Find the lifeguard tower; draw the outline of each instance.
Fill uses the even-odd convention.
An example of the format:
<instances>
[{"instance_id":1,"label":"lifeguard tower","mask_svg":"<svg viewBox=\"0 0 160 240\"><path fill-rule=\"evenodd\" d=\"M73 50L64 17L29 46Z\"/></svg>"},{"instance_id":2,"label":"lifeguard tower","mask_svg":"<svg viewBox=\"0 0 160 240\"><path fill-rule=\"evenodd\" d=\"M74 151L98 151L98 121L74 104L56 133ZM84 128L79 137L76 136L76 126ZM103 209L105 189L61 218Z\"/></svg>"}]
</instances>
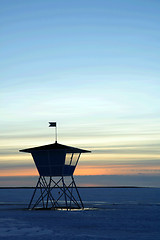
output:
<instances>
[{"instance_id":1,"label":"lifeguard tower","mask_svg":"<svg viewBox=\"0 0 160 240\"><path fill-rule=\"evenodd\" d=\"M75 208L82 209L84 208L84 206L78 190L73 176L74 172L80 158L81 153L87 153L91 151L85 150L64 145L57 143L57 127L56 129L56 139L55 143L47 145L26 149L20 150L22 152L31 153L32 156L40 176L39 177L38 181L33 193L32 197L28 206L29 209L63 209L70 210ZM56 122L50 122L50 127L56 127Z\"/></svg>"}]
</instances>

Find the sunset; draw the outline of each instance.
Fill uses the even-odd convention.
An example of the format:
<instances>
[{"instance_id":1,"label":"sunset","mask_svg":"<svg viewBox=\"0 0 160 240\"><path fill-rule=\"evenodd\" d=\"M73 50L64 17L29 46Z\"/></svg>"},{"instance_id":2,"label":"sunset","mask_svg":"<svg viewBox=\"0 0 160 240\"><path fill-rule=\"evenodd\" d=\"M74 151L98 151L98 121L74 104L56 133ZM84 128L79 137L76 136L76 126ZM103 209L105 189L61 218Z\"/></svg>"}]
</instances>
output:
<instances>
[{"instance_id":1,"label":"sunset","mask_svg":"<svg viewBox=\"0 0 160 240\"><path fill-rule=\"evenodd\" d=\"M9 240L35 240L39 239L48 240L134 240L159 239L160 233L159 225L160 181L160 34L160 0L20 0L0 0L0 123L0 239Z\"/></svg>"}]
</instances>

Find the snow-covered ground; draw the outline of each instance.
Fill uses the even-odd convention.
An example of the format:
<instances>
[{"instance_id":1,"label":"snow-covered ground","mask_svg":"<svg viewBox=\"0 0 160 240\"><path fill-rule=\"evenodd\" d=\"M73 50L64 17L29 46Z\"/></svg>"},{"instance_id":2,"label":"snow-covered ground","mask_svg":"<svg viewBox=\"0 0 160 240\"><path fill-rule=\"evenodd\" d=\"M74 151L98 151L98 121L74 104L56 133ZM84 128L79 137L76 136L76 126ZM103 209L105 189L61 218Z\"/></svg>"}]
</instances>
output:
<instances>
[{"instance_id":1,"label":"snow-covered ground","mask_svg":"<svg viewBox=\"0 0 160 240\"><path fill-rule=\"evenodd\" d=\"M0 239L9 240L43 239L44 240L54 239L58 240L67 239L82 239L91 240L89 239L122 240L145 240L160 240L160 188L80 188L79 190L85 206L85 210L68 211L34 211L26 210L27 204L32 196L33 189L0 189Z\"/></svg>"}]
</instances>

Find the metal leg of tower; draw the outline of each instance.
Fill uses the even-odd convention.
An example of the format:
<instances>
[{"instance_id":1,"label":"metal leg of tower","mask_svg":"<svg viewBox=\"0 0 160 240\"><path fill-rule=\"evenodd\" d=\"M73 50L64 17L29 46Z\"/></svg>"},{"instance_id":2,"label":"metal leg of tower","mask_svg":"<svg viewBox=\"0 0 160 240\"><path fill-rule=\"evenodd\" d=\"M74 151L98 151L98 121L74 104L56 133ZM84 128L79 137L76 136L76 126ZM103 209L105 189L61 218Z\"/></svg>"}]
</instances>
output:
<instances>
[{"instance_id":1,"label":"metal leg of tower","mask_svg":"<svg viewBox=\"0 0 160 240\"><path fill-rule=\"evenodd\" d=\"M40 176L39 178L28 207L28 209L33 209L39 206L47 209L51 207L53 209L59 208L63 209L63 204L59 201L64 195L65 207L67 211L72 209L73 207L84 208L84 206L77 187L75 182L73 176L69 176L71 177L71 181L69 185L66 185L65 181L65 177L63 175L57 182L52 176L48 178L49 177ZM52 194L52 190L56 189L59 188L61 192L59 192L59 196L55 198L54 198ZM35 198L35 194L37 197L36 191L39 190L40 192L38 198L34 204L33 205L33 201Z\"/></svg>"},{"instance_id":2,"label":"metal leg of tower","mask_svg":"<svg viewBox=\"0 0 160 240\"><path fill-rule=\"evenodd\" d=\"M42 181L43 180L42 175L39 182L40 187L39 185L40 191L41 193L39 197L32 207L33 210L37 205L38 207L39 203L43 202L42 203L44 204L44 201L46 195L43 194L47 191L44 189L44 185ZM43 208L44 206L43 204Z\"/></svg>"},{"instance_id":3,"label":"metal leg of tower","mask_svg":"<svg viewBox=\"0 0 160 240\"><path fill-rule=\"evenodd\" d=\"M56 187L56 185L51 176L50 180L51 180L50 186L49 188L49 184L48 184L46 179L44 178L46 177L42 177L41 182L42 180L44 191L42 192L46 194L43 195L43 198L46 198L47 197L49 202L49 199L52 205L52 208L55 209L56 207L60 207L60 206L54 198L52 194L52 190ZM40 196L37 201L36 204L37 206L41 201L42 200L41 196ZM54 184L54 186L51 186L52 181ZM61 179L57 182L59 183ZM47 206L48 208L48 205Z\"/></svg>"},{"instance_id":4,"label":"metal leg of tower","mask_svg":"<svg viewBox=\"0 0 160 240\"><path fill-rule=\"evenodd\" d=\"M65 187L67 191L68 191L70 195L67 194L67 195L72 203L73 201L75 205L77 205L78 208L81 208L74 196L73 193L73 180L68 187L66 185ZM71 192L70 190L71 189L69 189L72 184ZM71 203L70 204L71 206Z\"/></svg>"},{"instance_id":5,"label":"metal leg of tower","mask_svg":"<svg viewBox=\"0 0 160 240\"><path fill-rule=\"evenodd\" d=\"M68 212L68 207L67 198L65 186L64 179L62 175L62 178L63 188L65 200L67 210Z\"/></svg>"},{"instance_id":6,"label":"metal leg of tower","mask_svg":"<svg viewBox=\"0 0 160 240\"><path fill-rule=\"evenodd\" d=\"M46 209L48 207L48 203L50 191L51 182L51 178L50 176L48 187L48 191L46 205Z\"/></svg>"},{"instance_id":7,"label":"metal leg of tower","mask_svg":"<svg viewBox=\"0 0 160 240\"><path fill-rule=\"evenodd\" d=\"M82 209L84 209L84 206L81 198L78 190L74 180L73 175L71 177L75 188L78 196L81 203Z\"/></svg>"},{"instance_id":8,"label":"metal leg of tower","mask_svg":"<svg viewBox=\"0 0 160 240\"><path fill-rule=\"evenodd\" d=\"M42 192L42 186L40 181L40 188L41 196L43 205L43 209L45 206L43 194L45 192Z\"/></svg>"},{"instance_id":9,"label":"metal leg of tower","mask_svg":"<svg viewBox=\"0 0 160 240\"><path fill-rule=\"evenodd\" d=\"M72 197L73 195L73 180L71 183L72 187L71 185L71 192L70 193ZM72 199L70 199L70 209L72 205Z\"/></svg>"},{"instance_id":10,"label":"metal leg of tower","mask_svg":"<svg viewBox=\"0 0 160 240\"><path fill-rule=\"evenodd\" d=\"M71 187L71 197L73 193L73 182L72 180ZM72 202L71 198L70 201L70 207L71 209Z\"/></svg>"},{"instance_id":11,"label":"metal leg of tower","mask_svg":"<svg viewBox=\"0 0 160 240\"><path fill-rule=\"evenodd\" d=\"M80 208L81 208L73 195L69 189L73 182L70 183L69 186L66 186L65 182L63 182L62 183L64 187L63 189L63 187L61 188L58 184L61 180L62 182L62 177L57 183L52 179L52 180L55 184L55 186L59 188L62 192L62 194L57 198L56 203L58 202L60 198L64 195L67 195L65 196L69 198L67 199L71 199L69 200L75 203L74 204L78 206ZM68 190L68 194L67 192Z\"/></svg>"},{"instance_id":12,"label":"metal leg of tower","mask_svg":"<svg viewBox=\"0 0 160 240\"><path fill-rule=\"evenodd\" d=\"M48 201L49 199L52 205L52 207L55 207L55 200L50 192L50 189L48 189L48 185L47 182L44 177L40 177L39 180L39 182L38 182L34 193L32 197L31 202L33 201L34 196L37 189L38 188L40 188L40 193L41 193L37 200L32 207L33 210L36 206L38 206L42 201L43 207L44 209L45 207L45 198L48 197ZM47 203L47 207L48 209L48 205ZM30 205L31 207L31 204ZM58 207L58 204L57 205Z\"/></svg>"},{"instance_id":13,"label":"metal leg of tower","mask_svg":"<svg viewBox=\"0 0 160 240\"><path fill-rule=\"evenodd\" d=\"M33 199L37 190L38 186L40 182L41 176L40 176L38 180L37 184L34 190L32 197L28 206L28 209L30 209Z\"/></svg>"},{"instance_id":14,"label":"metal leg of tower","mask_svg":"<svg viewBox=\"0 0 160 240\"><path fill-rule=\"evenodd\" d=\"M42 179L44 187L46 192L45 197L47 197L48 200L47 201L51 200L49 201L51 202L53 209L55 206L55 199L53 197L51 192L52 188L50 187L51 181L51 177L49 183L49 185L47 182L44 176ZM48 201L46 204L46 208L48 208Z\"/></svg>"}]
</instances>

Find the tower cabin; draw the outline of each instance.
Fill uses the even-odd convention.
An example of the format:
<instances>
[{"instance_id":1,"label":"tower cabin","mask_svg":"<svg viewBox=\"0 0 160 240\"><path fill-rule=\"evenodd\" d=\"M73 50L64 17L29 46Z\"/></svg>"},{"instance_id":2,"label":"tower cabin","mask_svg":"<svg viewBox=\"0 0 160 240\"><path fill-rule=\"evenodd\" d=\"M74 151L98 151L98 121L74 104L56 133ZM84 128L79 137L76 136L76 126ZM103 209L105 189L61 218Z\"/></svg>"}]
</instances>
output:
<instances>
[{"instance_id":1,"label":"tower cabin","mask_svg":"<svg viewBox=\"0 0 160 240\"><path fill-rule=\"evenodd\" d=\"M28 207L30 209L63 209L70 210L74 208L84 208L83 203L81 198L73 176L74 172L79 160L82 153L89 153L90 151L68 146L60 144L56 141L55 143L47 145L31 148L20 150L20 152L31 153L35 164L39 174L39 178L32 197Z\"/></svg>"}]
</instances>

